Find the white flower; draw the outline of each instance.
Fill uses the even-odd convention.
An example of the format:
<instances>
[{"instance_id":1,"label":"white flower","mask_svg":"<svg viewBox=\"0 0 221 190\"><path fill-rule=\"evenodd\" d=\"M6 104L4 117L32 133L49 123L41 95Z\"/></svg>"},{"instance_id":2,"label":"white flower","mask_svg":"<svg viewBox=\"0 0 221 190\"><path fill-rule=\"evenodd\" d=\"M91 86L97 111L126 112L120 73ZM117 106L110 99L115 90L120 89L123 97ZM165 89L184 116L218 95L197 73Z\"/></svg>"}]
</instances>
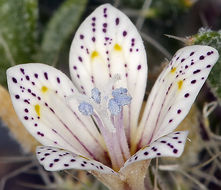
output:
<instances>
[{"instance_id":1,"label":"white flower","mask_svg":"<svg viewBox=\"0 0 221 190\"><path fill-rule=\"evenodd\" d=\"M146 55L142 40L136 29L129 19L121 12L109 4L105 4L96 9L82 24L78 30L72 43L70 53L70 72L73 83L68 77L58 70L52 67L37 63L33 63L15 66L7 70L8 85L15 110L26 128L44 146L38 147L36 151L38 160L47 170L52 171L67 169L77 169L88 170L110 188L115 189L123 189L127 186L133 189L145 189L143 181L149 161L153 158L165 156L178 157L182 154L188 131L173 132L187 114L200 89L204 83L212 67L218 59L218 53L214 48L206 46L190 46L180 49L164 69L157 80L148 98L143 114L140 117L140 112L143 101L146 86L147 74L147 66Z\"/></svg>"}]
</instances>

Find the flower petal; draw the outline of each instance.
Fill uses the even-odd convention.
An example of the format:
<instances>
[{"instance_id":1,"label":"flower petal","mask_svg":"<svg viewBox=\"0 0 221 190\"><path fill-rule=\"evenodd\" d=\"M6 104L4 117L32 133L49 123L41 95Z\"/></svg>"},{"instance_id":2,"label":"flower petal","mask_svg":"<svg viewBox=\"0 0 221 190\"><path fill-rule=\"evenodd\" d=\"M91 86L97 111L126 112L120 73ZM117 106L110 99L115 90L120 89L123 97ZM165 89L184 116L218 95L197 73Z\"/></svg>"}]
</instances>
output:
<instances>
[{"instance_id":1,"label":"flower petal","mask_svg":"<svg viewBox=\"0 0 221 190\"><path fill-rule=\"evenodd\" d=\"M174 132L169 134L169 135L159 138L159 139L152 143L148 146L143 148L136 153L129 159L125 162L124 166L122 169L135 162L139 162L137 161L152 159L158 157L180 157L183 152L186 140L188 133L188 131L177 131L179 132Z\"/></svg>"},{"instance_id":2,"label":"flower petal","mask_svg":"<svg viewBox=\"0 0 221 190\"><path fill-rule=\"evenodd\" d=\"M99 89L104 89L112 77L116 74L120 74L121 80L116 83L115 87L123 87L128 89L129 93L132 97L132 101L129 108L130 110L126 107L124 109L124 116L125 126L127 129L127 135L135 133L128 130L130 126L136 128L139 113L141 106L146 85L147 72L146 55L142 40L137 30L127 16L109 4L105 4L96 9L81 25L76 34L71 46L70 53L70 60L69 58L71 76L74 83L80 91L84 92L89 96L92 88L96 87Z\"/></svg>"},{"instance_id":3,"label":"flower petal","mask_svg":"<svg viewBox=\"0 0 221 190\"><path fill-rule=\"evenodd\" d=\"M171 61L162 72L158 78L149 96L145 109L141 123L139 127L138 141L140 140L139 148L151 143L160 137L165 135L173 131L185 117L189 111L196 97L208 76L213 66L216 62L219 55L216 49L208 46L202 46L196 45L194 46L188 46L183 48L176 52L175 56L173 57Z\"/></svg>"},{"instance_id":4,"label":"flower petal","mask_svg":"<svg viewBox=\"0 0 221 190\"><path fill-rule=\"evenodd\" d=\"M25 64L23 65L19 65L8 69L7 73L9 90L15 110L23 124L34 137L42 144L52 146L63 148L79 154L94 158L94 157L98 158L103 156L104 150L101 145L101 137L95 126L88 116L87 118L78 112L78 102L72 98L71 108L66 99L75 95L77 91L68 77L58 70L49 66L41 64Z\"/></svg>"},{"instance_id":5,"label":"flower petal","mask_svg":"<svg viewBox=\"0 0 221 190\"><path fill-rule=\"evenodd\" d=\"M75 169L91 171L97 171L101 173L110 174L118 174L115 172L110 168L106 166L101 163L79 155L77 155L69 151L59 149L54 147L48 146L38 146L36 150L37 158L41 165L43 165L46 170L51 171L56 171L68 169Z\"/></svg>"}]
</instances>

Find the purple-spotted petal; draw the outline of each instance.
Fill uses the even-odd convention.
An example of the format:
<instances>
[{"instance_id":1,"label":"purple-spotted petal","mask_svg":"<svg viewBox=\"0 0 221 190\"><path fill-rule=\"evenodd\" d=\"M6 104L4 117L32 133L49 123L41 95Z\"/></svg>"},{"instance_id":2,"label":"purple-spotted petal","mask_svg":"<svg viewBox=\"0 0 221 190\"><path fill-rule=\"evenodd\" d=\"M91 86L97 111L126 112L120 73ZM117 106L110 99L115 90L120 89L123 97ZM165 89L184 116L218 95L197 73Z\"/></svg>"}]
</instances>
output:
<instances>
[{"instance_id":1,"label":"purple-spotted petal","mask_svg":"<svg viewBox=\"0 0 221 190\"><path fill-rule=\"evenodd\" d=\"M92 171L97 171L101 173L109 174L113 174L117 175L117 173L115 172L110 168L101 163L79 155L77 155L69 151L59 149L54 147L46 146L41 146L37 147L36 152L37 158L41 165L43 165L46 170L51 171L56 171L68 169L74 169Z\"/></svg>"},{"instance_id":2,"label":"purple-spotted petal","mask_svg":"<svg viewBox=\"0 0 221 190\"><path fill-rule=\"evenodd\" d=\"M82 115L78 110L78 102L74 98L77 91L68 77L57 69L43 64L25 64L12 67L7 71L8 85L14 108L20 119L29 132L41 143L48 146L53 146L66 149L75 153L84 155L98 160L103 158L104 151L100 134L90 118ZM72 103L70 106L68 99L72 99Z\"/></svg>"},{"instance_id":3,"label":"purple-spotted petal","mask_svg":"<svg viewBox=\"0 0 221 190\"><path fill-rule=\"evenodd\" d=\"M139 129L138 141L140 141L139 147L142 147L171 132L175 129L188 113L196 97L208 76L212 68L216 62L219 56L217 50L208 46L204 46L196 45L194 46L188 46L181 49L177 51L175 55L159 76L149 96L142 119L140 124Z\"/></svg>"},{"instance_id":4,"label":"purple-spotted petal","mask_svg":"<svg viewBox=\"0 0 221 190\"><path fill-rule=\"evenodd\" d=\"M177 131L179 132L174 132L169 134L169 135L159 138L159 139L152 143L148 146L143 148L136 153L129 159L125 162L124 167L124 168L129 165L135 162L139 162L137 161L152 159L158 157L180 157L183 152L186 140L188 133L188 131Z\"/></svg>"},{"instance_id":5,"label":"purple-spotted petal","mask_svg":"<svg viewBox=\"0 0 221 190\"><path fill-rule=\"evenodd\" d=\"M147 72L147 64L146 55L142 40L137 30L127 16L109 4L105 4L96 9L81 25L76 34L71 46L69 64L70 62L70 69L72 80L79 90L90 96L91 91L95 86L100 90L105 89L110 80L114 75L119 74L122 78L113 86L118 87L123 87L128 89L129 93L133 98L129 107L124 107L124 117L126 132L127 136L134 135L134 132L137 126L138 117L142 102L146 84Z\"/></svg>"}]
</instances>

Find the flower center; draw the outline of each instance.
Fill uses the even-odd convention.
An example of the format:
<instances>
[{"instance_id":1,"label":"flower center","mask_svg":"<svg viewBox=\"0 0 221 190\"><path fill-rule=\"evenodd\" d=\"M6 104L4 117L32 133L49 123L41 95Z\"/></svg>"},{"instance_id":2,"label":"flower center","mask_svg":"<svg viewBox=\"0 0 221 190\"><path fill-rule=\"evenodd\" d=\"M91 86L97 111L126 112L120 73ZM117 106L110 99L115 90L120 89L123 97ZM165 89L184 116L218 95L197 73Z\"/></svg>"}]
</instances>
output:
<instances>
[{"instance_id":1,"label":"flower center","mask_svg":"<svg viewBox=\"0 0 221 190\"><path fill-rule=\"evenodd\" d=\"M93 120L98 128L104 139L108 152L112 164L112 168L118 171L123 165L126 160L130 157L130 153L127 140L125 133L123 119L123 106L130 105L132 97L128 94L128 90L125 88L119 88L113 89L113 85L118 79L119 81L119 76L115 76L113 80L106 86L106 88L101 91L97 88L93 88L91 91L91 97L84 97L78 107L79 111L84 115L90 116Z\"/></svg>"}]
</instances>

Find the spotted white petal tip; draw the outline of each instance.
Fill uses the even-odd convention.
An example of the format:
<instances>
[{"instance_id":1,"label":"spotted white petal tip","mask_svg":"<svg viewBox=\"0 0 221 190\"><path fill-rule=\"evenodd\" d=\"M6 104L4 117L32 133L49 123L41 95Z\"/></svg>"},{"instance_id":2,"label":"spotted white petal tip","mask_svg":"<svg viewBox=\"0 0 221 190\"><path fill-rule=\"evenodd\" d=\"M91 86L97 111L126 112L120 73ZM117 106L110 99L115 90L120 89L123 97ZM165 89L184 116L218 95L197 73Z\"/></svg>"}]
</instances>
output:
<instances>
[{"instance_id":1,"label":"spotted white petal tip","mask_svg":"<svg viewBox=\"0 0 221 190\"><path fill-rule=\"evenodd\" d=\"M36 150L36 152L37 158L41 165L43 165L46 170L49 171L58 171L68 169L74 169L92 171L97 171L101 173L110 174L118 174L115 172L110 168L106 166L101 163L94 160L92 160L82 156L74 154L71 152L53 147L47 146L38 146Z\"/></svg>"},{"instance_id":2,"label":"spotted white petal tip","mask_svg":"<svg viewBox=\"0 0 221 190\"><path fill-rule=\"evenodd\" d=\"M129 159L125 162L124 167L135 162L143 160L152 159L158 157L180 157L183 152L186 140L188 133L188 131L177 131L179 132L174 132L169 134L166 136L160 138L154 142L149 145L150 146L145 147L140 150Z\"/></svg>"},{"instance_id":3,"label":"spotted white petal tip","mask_svg":"<svg viewBox=\"0 0 221 190\"><path fill-rule=\"evenodd\" d=\"M149 96L141 122L139 127L142 141L140 144L144 146L171 132L175 129L188 113L199 92L206 80L212 68L215 64L219 58L219 54L217 50L209 46L195 45L185 47L177 51L168 65L164 69L158 78L153 87Z\"/></svg>"}]
</instances>

